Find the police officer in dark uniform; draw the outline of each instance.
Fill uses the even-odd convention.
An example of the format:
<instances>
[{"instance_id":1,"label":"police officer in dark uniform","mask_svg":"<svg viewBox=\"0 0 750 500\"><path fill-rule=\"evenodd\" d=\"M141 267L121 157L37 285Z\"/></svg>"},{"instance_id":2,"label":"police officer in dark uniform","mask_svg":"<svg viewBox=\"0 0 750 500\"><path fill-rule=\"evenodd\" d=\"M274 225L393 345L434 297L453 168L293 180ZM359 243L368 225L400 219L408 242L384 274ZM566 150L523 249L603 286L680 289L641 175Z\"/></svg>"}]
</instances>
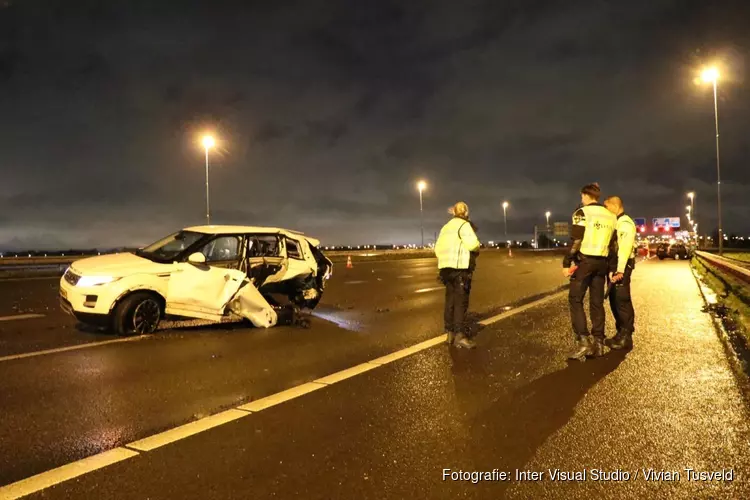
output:
<instances>
[{"instance_id":1,"label":"police officer in dark uniform","mask_svg":"<svg viewBox=\"0 0 750 500\"><path fill-rule=\"evenodd\" d=\"M616 250L610 257L610 278L612 285L609 298L612 312L615 319L617 333L612 339L608 339L606 343L611 349L632 349L633 345L632 338L634 331L634 321L635 317L630 290L631 276L635 266L635 250L636 228L634 221L624 213L624 207L622 201L619 197L613 196L605 200L604 206L617 217L616 230Z\"/></svg>"},{"instance_id":2,"label":"police officer in dark uniform","mask_svg":"<svg viewBox=\"0 0 750 500\"><path fill-rule=\"evenodd\" d=\"M613 238L615 233L616 216L598 202L601 195L600 186L595 183L584 186L581 190L582 207L576 210L573 215L572 237L573 241L569 252L563 260L563 274L570 278L569 301L572 325L577 344L569 359L585 360L587 356L598 357L605 353L605 331L604 290L609 266L608 257L614 244ZM592 328L590 335L583 304L586 291L590 291L589 299Z\"/></svg>"}]
</instances>

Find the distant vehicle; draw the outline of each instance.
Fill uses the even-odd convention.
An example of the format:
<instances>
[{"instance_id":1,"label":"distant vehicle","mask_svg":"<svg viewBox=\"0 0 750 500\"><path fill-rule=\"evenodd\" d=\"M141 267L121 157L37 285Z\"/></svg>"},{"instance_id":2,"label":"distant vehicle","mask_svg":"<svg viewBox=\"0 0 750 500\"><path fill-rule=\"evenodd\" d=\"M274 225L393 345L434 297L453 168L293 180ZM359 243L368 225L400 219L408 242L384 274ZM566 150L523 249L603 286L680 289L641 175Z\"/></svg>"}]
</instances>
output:
<instances>
[{"instance_id":1,"label":"distant vehicle","mask_svg":"<svg viewBox=\"0 0 750 500\"><path fill-rule=\"evenodd\" d=\"M690 250L683 242L677 242L672 244L662 243L657 247L657 256L661 261L668 258L677 260L690 258L691 254Z\"/></svg>"},{"instance_id":2,"label":"distant vehicle","mask_svg":"<svg viewBox=\"0 0 750 500\"><path fill-rule=\"evenodd\" d=\"M271 294L285 295L290 302L301 308L314 309L320 300L327 280L332 274L333 264L319 249L319 241L297 232L283 229L245 226L199 226L184 229L133 253L120 253L87 258L73 262L60 280L60 299L62 308L83 323L109 328L121 335L152 333L165 316L221 321L243 317L260 327L274 326L277 319L275 302Z\"/></svg>"}]
</instances>

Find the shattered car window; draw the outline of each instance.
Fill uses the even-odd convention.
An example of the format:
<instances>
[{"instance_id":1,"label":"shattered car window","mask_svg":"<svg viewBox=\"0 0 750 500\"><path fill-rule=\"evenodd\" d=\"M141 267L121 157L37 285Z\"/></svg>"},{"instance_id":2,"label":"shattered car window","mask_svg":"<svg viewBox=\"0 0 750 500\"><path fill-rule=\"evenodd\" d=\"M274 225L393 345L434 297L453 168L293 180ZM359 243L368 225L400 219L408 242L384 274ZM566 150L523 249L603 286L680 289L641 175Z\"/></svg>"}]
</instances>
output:
<instances>
[{"instance_id":1,"label":"shattered car window","mask_svg":"<svg viewBox=\"0 0 750 500\"><path fill-rule=\"evenodd\" d=\"M252 236L248 245L248 255L250 258L259 257L278 257L280 253L278 237L273 235L258 235L256 236Z\"/></svg>"},{"instance_id":2,"label":"shattered car window","mask_svg":"<svg viewBox=\"0 0 750 500\"><path fill-rule=\"evenodd\" d=\"M201 233L189 231L180 231L164 238L135 253L139 256L159 261L169 261L178 257L179 255L206 235Z\"/></svg>"},{"instance_id":3,"label":"shattered car window","mask_svg":"<svg viewBox=\"0 0 750 500\"><path fill-rule=\"evenodd\" d=\"M222 236L211 241L200 250L206 258L206 262L211 262L235 260L239 258L240 241L240 237L236 236Z\"/></svg>"},{"instance_id":4,"label":"shattered car window","mask_svg":"<svg viewBox=\"0 0 750 500\"><path fill-rule=\"evenodd\" d=\"M303 258L300 250L298 242L290 239L286 239L287 255L290 258L297 259L301 259Z\"/></svg>"}]
</instances>

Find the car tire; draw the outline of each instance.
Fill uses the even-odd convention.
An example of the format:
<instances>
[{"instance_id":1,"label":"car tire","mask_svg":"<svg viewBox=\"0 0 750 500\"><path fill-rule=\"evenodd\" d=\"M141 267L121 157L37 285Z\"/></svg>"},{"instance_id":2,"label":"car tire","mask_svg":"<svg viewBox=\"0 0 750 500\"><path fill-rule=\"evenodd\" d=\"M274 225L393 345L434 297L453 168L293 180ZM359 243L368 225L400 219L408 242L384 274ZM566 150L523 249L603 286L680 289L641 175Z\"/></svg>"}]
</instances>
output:
<instances>
[{"instance_id":1,"label":"car tire","mask_svg":"<svg viewBox=\"0 0 750 500\"><path fill-rule=\"evenodd\" d=\"M664 256L660 255L659 257L658 255L659 260L664 260L665 258Z\"/></svg>"},{"instance_id":2,"label":"car tire","mask_svg":"<svg viewBox=\"0 0 750 500\"><path fill-rule=\"evenodd\" d=\"M163 300L156 294L149 292L137 292L127 296L118 303L113 311L112 320L112 328L116 334L123 336L148 334L155 332L161 319L164 314L164 309Z\"/></svg>"}]
</instances>

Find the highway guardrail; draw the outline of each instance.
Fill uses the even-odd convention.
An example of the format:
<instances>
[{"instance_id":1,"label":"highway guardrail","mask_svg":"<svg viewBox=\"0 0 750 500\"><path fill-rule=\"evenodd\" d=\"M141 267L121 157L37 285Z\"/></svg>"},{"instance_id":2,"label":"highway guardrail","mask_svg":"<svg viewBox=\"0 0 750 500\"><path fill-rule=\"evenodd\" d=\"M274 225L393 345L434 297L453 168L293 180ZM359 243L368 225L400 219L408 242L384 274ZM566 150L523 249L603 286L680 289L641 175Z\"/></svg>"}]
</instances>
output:
<instances>
[{"instance_id":1,"label":"highway guardrail","mask_svg":"<svg viewBox=\"0 0 750 500\"><path fill-rule=\"evenodd\" d=\"M725 271L730 273L744 281L750 284L750 267L740 265L738 261L729 259L710 253L703 251L697 251L696 253L699 257L713 265Z\"/></svg>"}]
</instances>

